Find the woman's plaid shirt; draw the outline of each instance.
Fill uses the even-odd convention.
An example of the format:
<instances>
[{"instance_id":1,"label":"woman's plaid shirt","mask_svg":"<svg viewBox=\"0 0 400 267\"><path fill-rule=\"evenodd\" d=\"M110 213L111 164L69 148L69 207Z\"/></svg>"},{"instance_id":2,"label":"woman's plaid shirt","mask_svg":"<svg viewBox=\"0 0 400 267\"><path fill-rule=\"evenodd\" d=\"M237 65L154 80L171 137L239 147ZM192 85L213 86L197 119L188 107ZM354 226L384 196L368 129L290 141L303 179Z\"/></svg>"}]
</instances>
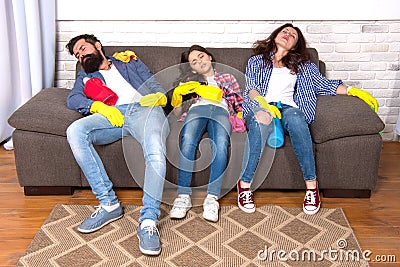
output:
<instances>
[{"instance_id":1,"label":"woman's plaid shirt","mask_svg":"<svg viewBox=\"0 0 400 267\"><path fill-rule=\"evenodd\" d=\"M342 80L329 80L320 73L317 66L312 62L310 61L305 64L298 67L300 71L297 75L297 77L293 99L300 109L305 114L306 120L310 125L314 121L316 109L317 95L336 95L336 90L338 85L342 84ZM243 115L244 118L252 109L259 106L258 102L250 99L248 94L250 90L255 89L263 96L267 95L269 81L273 70L272 66L264 67L263 55L257 55L250 58L247 64L245 77L246 79L246 84L244 92Z\"/></svg>"}]
</instances>

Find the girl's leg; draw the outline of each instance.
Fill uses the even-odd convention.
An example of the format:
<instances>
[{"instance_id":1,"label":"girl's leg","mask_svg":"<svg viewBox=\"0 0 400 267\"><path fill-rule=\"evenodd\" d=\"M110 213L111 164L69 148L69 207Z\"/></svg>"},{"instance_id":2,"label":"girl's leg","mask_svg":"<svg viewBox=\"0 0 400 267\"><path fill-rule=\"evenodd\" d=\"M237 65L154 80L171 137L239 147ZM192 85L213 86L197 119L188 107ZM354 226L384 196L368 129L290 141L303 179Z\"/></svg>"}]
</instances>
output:
<instances>
[{"instance_id":1,"label":"girl's leg","mask_svg":"<svg viewBox=\"0 0 400 267\"><path fill-rule=\"evenodd\" d=\"M229 113L222 108L213 106L211 112L211 118L208 123L207 130L209 134L212 151L212 160L210 168L210 175L207 193L214 196L219 197L223 176L227 165L228 155L228 150L230 142L231 126L229 119Z\"/></svg>"}]
</instances>

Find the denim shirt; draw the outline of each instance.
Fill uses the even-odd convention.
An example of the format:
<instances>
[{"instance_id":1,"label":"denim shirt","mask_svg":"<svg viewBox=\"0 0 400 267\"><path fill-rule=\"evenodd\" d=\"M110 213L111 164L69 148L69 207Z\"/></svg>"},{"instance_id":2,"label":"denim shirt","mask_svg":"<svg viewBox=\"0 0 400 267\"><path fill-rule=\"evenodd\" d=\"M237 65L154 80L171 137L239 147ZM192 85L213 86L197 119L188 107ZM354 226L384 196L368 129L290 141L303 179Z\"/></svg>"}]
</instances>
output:
<instances>
[{"instance_id":1,"label":"denim shirt","mask_svg":"<svg viewBox=\"0 0 400 267\"><path fill-rule=\"evenodd\" d=\"M305 115L306 121L310 124L314 121L316 109L317 95L336 95L336 90L338 85L342 84L342 80L329 80L320 73L317 66L312 62L310 61L303 65L299 65L300 72L296 75L297 77L293 99L299 108ZM250 58L247 64L245 77L246 79L246 87L243 94L244 98L243 109L243 117L246 117L250 110L260 106L256 100L251 100L249 96L249 91L253 89L257 90L263 97L267 95L269 81L272 73L273 67L271 66L264 67L263 55L257 55Z\"/></svg>"},{"instance_id":2,"label":"denim shirt","mask_svg":"<svg viewBox=\"0 0 400 267\"><path fill-rule=\"evenodd\" d=\"M161 84L157 82L153 75L145 64L138 58L136 60L132 59L126 63L111 57L107 57L107 59L112 61L113 64L125 80L143 96L149 94L159 92L164 94L166 93ZM105 80L101 73L98 71L91 73L87 73L82 69L78 74L73 88L72 89L67 98L67 107L70 109L75 110L84 115L90 114L90 107L94 101L88 98L84 93L84 78L99 78L106 84Z\"/></svg>"}]
</instances>

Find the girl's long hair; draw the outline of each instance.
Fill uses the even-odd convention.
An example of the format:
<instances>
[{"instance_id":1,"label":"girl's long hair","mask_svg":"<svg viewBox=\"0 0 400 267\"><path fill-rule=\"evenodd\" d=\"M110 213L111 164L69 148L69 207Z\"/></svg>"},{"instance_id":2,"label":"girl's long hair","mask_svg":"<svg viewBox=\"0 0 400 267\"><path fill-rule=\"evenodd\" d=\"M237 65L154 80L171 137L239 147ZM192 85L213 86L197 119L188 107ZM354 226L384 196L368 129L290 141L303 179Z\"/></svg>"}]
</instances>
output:
<instances>
[{"instance_id":1,"label":"girl's long hair","mask_svg":"<svg viewBox=\"0 0 400 267\"><path fill-rule=\"evenodd\" d=\"M216 62L214 56L205 48L199 45L192 45L189 49L183 52L182 51L181 58L180 71L180 75L178 79L178 83L181 82L194 81L198 81L202 83L207 83L206 79L202 74L194 73L192 69L191 68L189 61L189 54L193 51L198 51L203 52L212 57L211 61L214 68L214 63Z\"/></svg>"}]
</instances>

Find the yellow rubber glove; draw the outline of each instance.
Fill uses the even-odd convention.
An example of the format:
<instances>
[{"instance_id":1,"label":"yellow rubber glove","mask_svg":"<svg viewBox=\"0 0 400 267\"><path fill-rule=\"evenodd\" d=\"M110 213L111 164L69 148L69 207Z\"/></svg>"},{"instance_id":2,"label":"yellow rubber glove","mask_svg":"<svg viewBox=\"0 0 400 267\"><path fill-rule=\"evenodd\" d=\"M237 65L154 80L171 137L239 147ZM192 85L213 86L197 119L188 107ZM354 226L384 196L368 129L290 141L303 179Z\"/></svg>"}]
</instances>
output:
<instances>
[{"instance_id":1,"label":"yellow rubber glove","mask_svg":"<svg viewBox=\"0 0 400 267\"><path fill-rule=\"evenodd\" d=\"M363 90L353 87L349 87L347 91L347 95L352 96L358 97L359 98L368 104L371 108L373 110L376 112L378 112L378 108L379 106L377 100L367 92Z\"/></svg>"},{"instance_id":2,"label":"yellow rubber glove","mask_svg":"<svg viewBox=\"0 0 400 267\"><path fill-rule=\"evenodd\" d=\"M182 83L174 89L173 96L172 94L171 104L174 108L180 106L182 103L182 95L186 95L195 92L194 90L201 85L199 82L195 82L191 81L190 82Z\"/></svg>"},{"instance_id":3,"label":"yellow rubber glove","mask_svg":"<svg viewBox=\"0 0 400 267\"><path fill-rule=\"evenodd\" d=\"M124 52L115 52L113 55L113 57L119 60L124 62L128 62L132 59L137 60L137 56L136 55L133 51L127 50Z\"/></svg>"},{"instance_id":4,"label":"yellow rubber glove","mask_svg":"<svg viewBox=\"0 0 400 267\"><path fill-rule=\"evenodd\" d=\"M107 105L102 102L98 101L94 101L91 106L90 111L92 113L98 113L106 117L110 122L113 126L121 127L124 123L124 117L120 111L115 107Z\"/></svg>"},{"instance_id":5,"label":"yellow rubber glove","mask_svg":"<svg viewBox=\"0 0 400 267\"><path fill-rule=\"evenodd\" d=\"M161 92L157 92L157 93L150 94L143 96L140 100L140 105L143 106L160 106L165 107L166 103L167 105L167 100L166 96L162 93Z\"/></svg>"},{"instance_id":6,"label":"yellow rubber glove","mask_svg":"<svg viewBox=\"0 0 400 267\"><path fill-rule=\"evenodd\" d=\"M198 94L201 97L208 100L215 102L220 102L223 96L223 92L221 89L214 86L202 85L198 85L194 90L194 92Z\"/></svg>"},{"instance_id":7,"label":"yellow rubber glove","mask_svg":"<svg viewBox=\"0 0 400 267\"><path fill-rule=\"evenodd\" d=\"M268 103L263 96L257 96L253 99L255 100L261 105L259 106L270 112L273 117L274 118L278 117L280 119L282 118L281 114L279 110L276 106L268 104Z\"/></svg>"},{"instance_id":8,"label":"yellow rubber glove","mask_svg":"<svg viewBox=\"0 0 400 267\"><path fill-rule=\"evenodd\" d=\"M238 117L241 119L243 119L243 117L242 112L239 112L236 114L237 116Z\"/></svg>"}]
</instances>

